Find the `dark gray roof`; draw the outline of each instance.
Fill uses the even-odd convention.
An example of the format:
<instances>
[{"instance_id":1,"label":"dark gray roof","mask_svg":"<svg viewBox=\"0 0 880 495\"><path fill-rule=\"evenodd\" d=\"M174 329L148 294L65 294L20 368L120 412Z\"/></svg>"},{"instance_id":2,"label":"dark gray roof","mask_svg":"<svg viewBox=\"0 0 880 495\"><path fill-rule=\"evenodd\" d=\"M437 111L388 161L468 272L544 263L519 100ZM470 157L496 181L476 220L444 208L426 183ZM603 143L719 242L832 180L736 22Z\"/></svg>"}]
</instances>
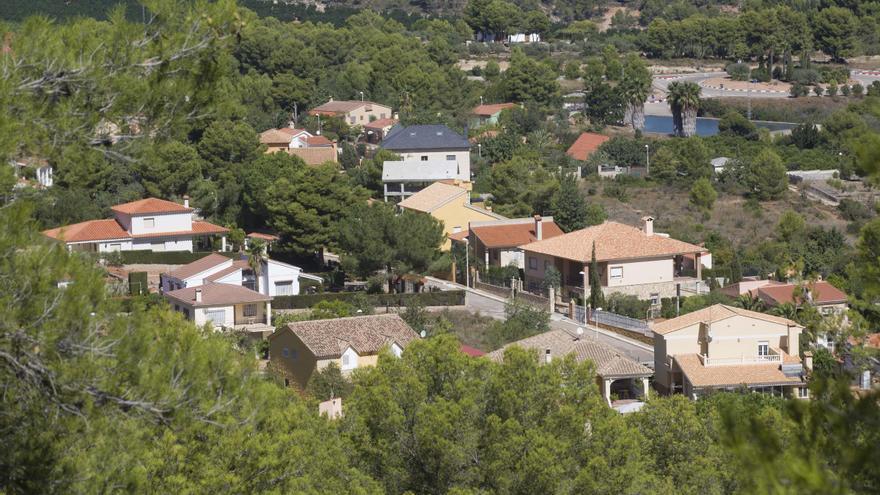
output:
<instances>
[{"instance_id":1,"label":"dark gray roof","mask_svg":"<svg viewBox=\"0 0 880 495\"><path fill-rule=\"evenodd\" d=\"M415 150L462 150L471 148L467 139L444 125L414 125L398 130L393 130L383 141L381 147L393 151L398 150L402 151Z\"/></svg>"}]
</instances>

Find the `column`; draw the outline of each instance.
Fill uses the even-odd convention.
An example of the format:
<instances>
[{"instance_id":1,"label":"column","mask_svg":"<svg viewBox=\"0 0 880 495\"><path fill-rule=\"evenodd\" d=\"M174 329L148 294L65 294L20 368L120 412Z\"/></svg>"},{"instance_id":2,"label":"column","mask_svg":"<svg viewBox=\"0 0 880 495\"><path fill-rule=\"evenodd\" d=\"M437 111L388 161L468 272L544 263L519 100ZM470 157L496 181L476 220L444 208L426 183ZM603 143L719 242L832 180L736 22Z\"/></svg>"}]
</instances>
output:
<instances>
[{"instance_id":1,"label":"column","mask_svg":"<svg viewBox=\"0 0 880 495\"><path fill-rule=\"evenodd\" d=\"M698 280L702 280L701 273L702 264L701 261L701 253L696 253L695 256L695 265L696 277Z\"/></svg>"},{"instance_id":2,"label":"column","mask_svg":"<svg viewBox=\"0 0 880 495\"><path fill-rule=\"evenodd\" d=\"M222 236L221 237L221 250L222 252L226 252L227 251L226 236L224 235Z\"/></svg>"},{"instance_id":3,"label":"column","mask_svg":"<svg viewBox=\"0 0 880 495\"><path fill-rule=\"evenodd\" d=\"M608 379L604 379L604 396L609 406L611 406L611 386L612 380Z\"/></svg>"},{"instance_id":4,"label":"column","mask_svg":"<svg viewBox=\"0 0 880 495\"><path fill-rule=\"evenodd\" d=\"M644 393L643 400L646 401L649 399L649 379L645 376L642 380L643 389Z\"/></svg>"},{"instance_id":5,"label":"column","mask_svg":"<svg viewBox=\"0 0 880 495\"><path fill-rule=\"evenodd\" d=\"M265 309L266 313L266 324L271 326L271 301L267 301Z\"/></svg>"}]
</instances>

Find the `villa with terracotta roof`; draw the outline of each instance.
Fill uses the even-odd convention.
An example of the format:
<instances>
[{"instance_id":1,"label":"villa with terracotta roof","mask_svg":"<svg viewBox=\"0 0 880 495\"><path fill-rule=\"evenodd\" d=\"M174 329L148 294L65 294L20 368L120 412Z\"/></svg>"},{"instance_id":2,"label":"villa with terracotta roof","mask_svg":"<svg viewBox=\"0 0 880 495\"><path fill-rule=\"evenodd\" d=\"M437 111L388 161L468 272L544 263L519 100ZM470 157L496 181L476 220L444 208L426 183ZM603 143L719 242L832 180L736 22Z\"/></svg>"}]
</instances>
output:
<instances>
[{"instance_id":1,"label":"villa with terracotta roof","mask_svg":"<svg viewBox=\"0 0 880 495\"><path fill-rule=\"evenodd\" d=\"M606 295L617 292L632 295L659 305L661 297L675 296L677 284L698 289L703 264L698 260L709 251L703 247L670 238L666 235L653 232L653 217L644 217L641 228L610 221L594 226L521 246L525 257L525 284L529 291L536 292L542 287L546 271L552 266L556 268L562 276L562 295L566 297L588 297L590 268L593 246L595 246L600 282ZM685 269L684 262L685 255L691 255L698 261L693 272Z\"/></svg>"},{"instance_id":2,"label":"villa with terracotta roof","mask_svg":"<svg viewBox=\"0 0 880 495\"><path fill-rule=\"evenodd\" d=\"M554 222L552 217L543 217L536 215L531 218L503 219L471 222L467 231L450 236L453 242L462 241L466 238L472 244L475 257L483 261L485 267L514 265L521 269L525 268L522 246L538 241L563 235L563 231Z\"/></svg>"},{"instance_id":3,"label":"villa with terracotta roof","mask_svg":"<svg viewBox=\"0 0 880 495\"><path fill-rule=\"evenodd\" d=\"M396 314L381 314L321 320L304 321L291 323L273 333L269 338L269 348L270 366L284 377L286 385L292 383L304 389L314 373L323 369L334 362L343 373L347 374L358 368L376 365L381 350L386 347L394 356L400 356L408 345L419 338L418 334Z\"/></svg>"},{"instance_id":4,"label":"villa with terracotta roof","mask_svg":"<svg viewBox=\"0 0 880 495\"><path fill-rule=\"evenodd\" d=\"M381 142L391 131L393 127L398 124L398 119L391 117L372 121L363 125L366 136L366 141L373 144Z\"/></svg>"},{"instance_id":5,"label":"villa with terracotta roof","mask_svg":"<svg viewBox=\"0 0 880 495\"><path fill-rule=\"evenodd\" d=\"M317 165L328 162L338 162L338 155L336 143L321 135L314 135L303 129L297 129L288 127L277 129L268 129L260 134L260 141L266 148L266 153L284 152L302 158L308 165Z\"/></svg>"},{"instance_id":6,"label":"villa with terracotta roof","mask_svg":"<svg viewBox=\"0 0 880 495\"><path fill-rule=\"evenodd\" d=\"M389 118L393 118L392 110L390 107L369 101L351 100L335 100L331 100L309 111L309 115L336 116L342 117L348 125L352 126L357 125L364 126L370 122Z\"/></svg>"},{"instance_id":7,"label":"villa with terracotta roof","mask_svg":"<svg viewBox=\"0 0 880 495\"><path fill-rule=\"evenodd\" d=\"M743 387L761 392L800 398L805 398L808 394L804 376L804 367L799 356L800 337L803 330L802 326L788 319L720 304L712 306L672 319L656 323L651 327L654 334L655 386L666 393L682 392L692 399L715 390L735 390Z\"/></svg>"},{"instance_id":8,"label":"villa with terracotta roof","mask_svg":"<svg viewBox=\"0 0 880 495\"><path fill-rule=\"evenodd\" d=\"M460 187L440 182L435 182L426 188L398 203L398 207L428 214L442 222L447 239L441 248L449 251L451 243L448 237L466 230L471 222L505 219L504 217L483 208L471 205L469 191Z\"/></svg>"},{"instance_id":9,"label":"villa with terracotta roof","mask_svg":"<svg viewBox=\"0 0 880 495\"><path fill-rule=\"evenodd\" d=\"M576 160L582 161L586 161L602 144L610 139L609 137L604 135L593 133L583 132L569 148L566 153L567 155Z\"/></svg>"},{"instance_id":10,"label":"villa with terracotta roof","mask_svg":"<svg viewBox=\"0 0 880 495\"><path fill-rule=\"evenodd\" d=\"M603 397L611 405L613 395L621 399L646 398L649 390L648 380L653 374L652 370L630 358L622 355L615 349L589 336L572 333L562 329L556 329L511 343L486 355L495 362L503 361L505 351L511 347L517 346L527 350L536 351L536 357L544 364L571 354L578 363L587 360L592 361L596 368L597 384Z\"/></svg>"},{"instance_id":11,"label":"villa with terracotta roof","mask_svg":"<svg viewBox=\"0 0 880 495\"><path fill-rule=\"evenodd\" d=\"M274 330L271 324L271 297L243 286L227 283L209 282L195 286L181 288L163 293L164 297L176 312L182 313L186 319L193 321L197 325L211 325L215 330L232 329L267 335Z\"/></svg>"},{"instance_id":12,"label":"villa with terracotta roof","mask_svg":"<svg viewBox=\"0 0 880 495\"><path fill-rule=\"evenodd\" d=\"M503 110L517 107L517 103L501 103L497 104L482 104L472 109L470 124L473 127L480 127L486 125L491 125L496 124Z\"/></svg>"},{"instance_id":13,"label":"villa with terracotta roof","mask_svg":"<svg viewBox=\"0 0 880 495\"><path fill-rule=\"evenodd\" d=\"M147 198L111 207L115 217L111 219L92 220L47 230L42 233L48 237L65 243L69 250L96 252L147 250L155 252L164 251L194 251L194 245L200 242L207 243L211 236L221 236L221 250L225 251L227 229L210 223L193 219L194 210L189 207L189 200L185 198L182 204L155 198Z\"/></svg>"},{"instance_id":14,"label":"villa with terracotta roof","mask_svg":"<svg viewBox=\"0 0 880 495\"><path fill-rule=\"evenodd\" d=\"M780 282L769 280L745 280L720 289L721 292L734 297L744 294L748 294L761 300L767 308L774 307L784 304L793 304L797 305L808 304L813 305L822 315L839 314L844 313L847 309L848 295L826 281L806 282L802 284Z\"/></svg>"}]
</instances>

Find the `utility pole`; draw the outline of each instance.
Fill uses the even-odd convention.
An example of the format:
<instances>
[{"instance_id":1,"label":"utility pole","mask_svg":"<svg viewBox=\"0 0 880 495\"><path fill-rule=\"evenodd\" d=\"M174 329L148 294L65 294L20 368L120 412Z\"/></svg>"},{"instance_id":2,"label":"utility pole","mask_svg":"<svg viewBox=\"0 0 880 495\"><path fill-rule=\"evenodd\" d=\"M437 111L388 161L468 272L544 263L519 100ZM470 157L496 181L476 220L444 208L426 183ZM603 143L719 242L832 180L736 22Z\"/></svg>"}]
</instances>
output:
<instances>
[{"instance_id":1,"label":"utility pole","mask_svg":"<svg viewBox=\"0 0 880 495\"><path fill-rule=\"evenodd\" d=\"M646 153L646 177L649 176L650 170L650 162L649 149L649 145L647 144L645 145Z\"/></svg>"}]
</instances>

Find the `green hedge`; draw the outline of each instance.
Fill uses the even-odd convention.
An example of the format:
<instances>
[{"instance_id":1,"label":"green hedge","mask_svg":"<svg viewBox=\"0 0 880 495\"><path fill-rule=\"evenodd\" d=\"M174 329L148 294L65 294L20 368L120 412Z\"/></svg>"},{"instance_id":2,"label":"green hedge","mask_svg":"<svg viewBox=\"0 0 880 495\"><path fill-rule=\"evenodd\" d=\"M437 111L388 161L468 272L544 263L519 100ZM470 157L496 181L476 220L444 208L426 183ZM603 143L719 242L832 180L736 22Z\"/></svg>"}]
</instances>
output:
<instances>
[{"instance_id":1,"label":"green hedge","mask_svg":"<svg viewBox=\"0 0 880 495\"><path fill-rule=\"evenodd\" d=\"M118 253L123 264L168 264L172 265L187 264L202 258L213 253L209 252L192 252L182 251L154 252L147 250L137 250L133 251L122 251ZM234 257L235 253L230 252L220 253L231 258Z\"/></svg>"},{"instance_id":2,"label":"green hedge","mask_svg":"<svg viewBox=\"0 0 880 495\"><path fill-rule=\"evenodd\" d=\"M465 291L461 290L448 291L398 294L366 294L362 292L347 292L312 294L293 296L276 296L272 302L273 309L307 309L322 301L340 300L350 302L356 297L366 297L375 307L392 306L407 306L417 299L423 306L449 306L464 305Z\"/></svg>"}]
</instances>

